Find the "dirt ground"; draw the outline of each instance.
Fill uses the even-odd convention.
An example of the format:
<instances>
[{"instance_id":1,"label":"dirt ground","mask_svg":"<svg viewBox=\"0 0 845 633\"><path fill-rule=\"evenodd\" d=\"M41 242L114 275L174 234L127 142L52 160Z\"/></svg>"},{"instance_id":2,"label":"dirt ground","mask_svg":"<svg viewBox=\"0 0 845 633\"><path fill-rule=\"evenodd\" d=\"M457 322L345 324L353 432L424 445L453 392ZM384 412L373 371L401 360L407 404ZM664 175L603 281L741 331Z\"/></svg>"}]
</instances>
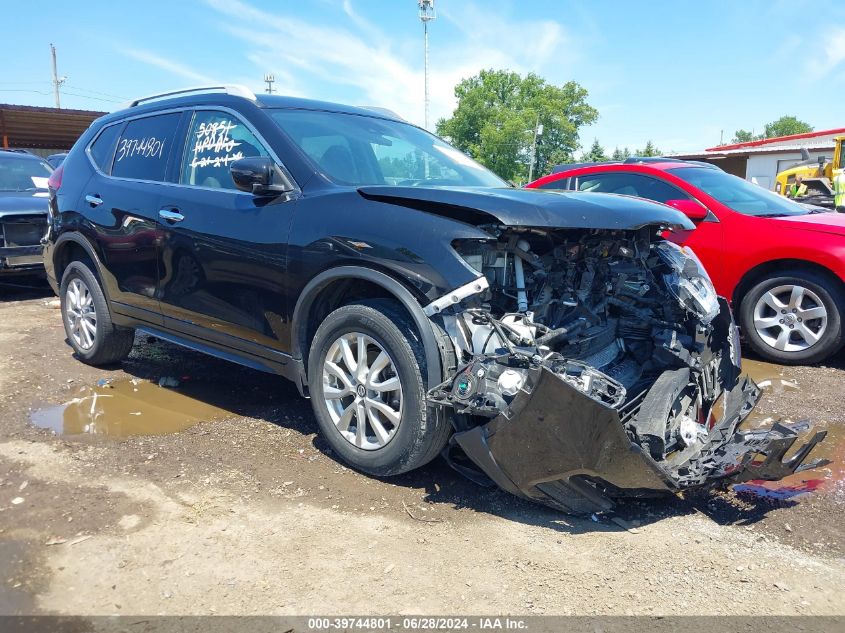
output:
<instances>
[{"instance_id":1,"label":"dirt ground","mask_svg":"<svg viewBox=\"0 0 845 633\"><path fill-rule=\"evenodd\" d=\"M110 370L90 368L72 358L50 291L0 287L0 579L0 614L479 614L845 614L845 486L842 482L845 358L841 353L829 366L785 369L749 362L756 376L768 386L755 418L808 418L831 433L823 449L836 463L769 490L758 487L622 505L615 518L576 519L476 485L456 474L440 459L418 472L389 480L372 479L342 467L318 436L309 403L285 380L243 368L138 335L130 360ZM179 387L158 387L161 377L179 378Z\"/></svg>"}]
</instances>

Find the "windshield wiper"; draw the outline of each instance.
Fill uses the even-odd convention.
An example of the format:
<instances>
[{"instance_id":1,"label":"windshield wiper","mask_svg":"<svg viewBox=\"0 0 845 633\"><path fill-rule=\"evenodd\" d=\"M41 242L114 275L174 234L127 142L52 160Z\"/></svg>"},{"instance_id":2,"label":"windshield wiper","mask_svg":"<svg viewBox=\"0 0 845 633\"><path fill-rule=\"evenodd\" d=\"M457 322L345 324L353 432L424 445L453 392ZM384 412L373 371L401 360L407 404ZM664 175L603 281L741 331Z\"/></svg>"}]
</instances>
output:
<instances>
[{"instance_id":1,"label":"windshield wiper","mask_svg":"<svg viewBox=\"0 0 845 633\"><path fill-rule=\"evenodd\" d=\"M769 218L786 217L793 214L781 213L770 213L766 214L759 214L754 217L765 218Z\"/></svg>"}]
</instances>

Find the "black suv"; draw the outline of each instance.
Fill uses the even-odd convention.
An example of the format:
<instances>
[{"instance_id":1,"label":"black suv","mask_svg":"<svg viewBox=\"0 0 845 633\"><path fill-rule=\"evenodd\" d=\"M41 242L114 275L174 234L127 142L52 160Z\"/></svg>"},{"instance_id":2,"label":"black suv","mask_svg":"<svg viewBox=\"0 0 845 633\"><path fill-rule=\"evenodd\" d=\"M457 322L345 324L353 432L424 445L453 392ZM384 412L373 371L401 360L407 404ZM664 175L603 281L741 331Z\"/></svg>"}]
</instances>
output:
<instances>
[{"instance_id":1,"label":"black suv","mask_svg":"<svg viewBox=\"0 0 845 633\"><path fill-rule=\"evenodd\" d=\"M243 87L225 86L146 97L96 121L75 145L51 181L51 224L44 264L61 303L68 340L82 362L112 364L128 355L136 330L294 380L304 395L310 396L321 431L342 460L367 473L388 476L419 467L441 453L460 471L526 497L574 512L607 509L615 497L671 491L721 481L781 477L797 468L806 455L784 465L779 458L795 439L797 430L780 424L766 431L736 432L760 394L751 380L739 378L739 347L730 312L692 252L662 240L661 231L693 228L682 214L665 206L628 197L515 189L444 141L386 112L276 96L256 96ZM770 455L763 466L748 463L751 453Z\"/></svg>"}]
</instances>

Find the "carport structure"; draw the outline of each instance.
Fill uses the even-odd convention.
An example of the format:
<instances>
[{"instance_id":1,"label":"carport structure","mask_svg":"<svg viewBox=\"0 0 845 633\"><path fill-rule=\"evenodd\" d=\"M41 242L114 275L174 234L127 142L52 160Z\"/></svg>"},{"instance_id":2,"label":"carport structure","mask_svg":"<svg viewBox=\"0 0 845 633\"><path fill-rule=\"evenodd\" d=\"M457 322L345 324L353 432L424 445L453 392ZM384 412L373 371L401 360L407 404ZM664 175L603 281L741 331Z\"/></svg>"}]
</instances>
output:
<instances>
[{"instance_id":1,"label":"carport structure","mask_svg":"<svg viewBox=\"0 0 845 633\"><path fill-rule=\"evenodd\" d=\"M4 149L13 148L28 149L38 154L43 155L69 150L80 135L88 128L92 121L107 113L95 111L4 104L0 104L0 146Z\"/></svg>"}]
</instances>

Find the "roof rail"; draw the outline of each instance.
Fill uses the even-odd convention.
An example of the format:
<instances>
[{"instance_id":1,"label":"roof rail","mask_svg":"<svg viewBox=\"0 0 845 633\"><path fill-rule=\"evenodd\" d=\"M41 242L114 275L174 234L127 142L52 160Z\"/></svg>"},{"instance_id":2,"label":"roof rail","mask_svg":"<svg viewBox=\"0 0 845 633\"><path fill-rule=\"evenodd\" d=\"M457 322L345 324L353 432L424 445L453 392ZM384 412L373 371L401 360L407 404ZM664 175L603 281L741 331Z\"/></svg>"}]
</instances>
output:
<instances>
[{"instance_id":1,"label":"roof rail","mask_svg":"<svg viewBox=\"0 0 845 633\"><path fill-rule=\"evenodd\" d=\"M222 91L226 94L242 97L254 101L258 98L248 87L238 84L222 84L218 85L193 87L154 94L141 97L128 102L123 105L123 108L128 108L135 107L144 102L167 97L197 92L216 91Z\"/></svg>"}]
</instances>

